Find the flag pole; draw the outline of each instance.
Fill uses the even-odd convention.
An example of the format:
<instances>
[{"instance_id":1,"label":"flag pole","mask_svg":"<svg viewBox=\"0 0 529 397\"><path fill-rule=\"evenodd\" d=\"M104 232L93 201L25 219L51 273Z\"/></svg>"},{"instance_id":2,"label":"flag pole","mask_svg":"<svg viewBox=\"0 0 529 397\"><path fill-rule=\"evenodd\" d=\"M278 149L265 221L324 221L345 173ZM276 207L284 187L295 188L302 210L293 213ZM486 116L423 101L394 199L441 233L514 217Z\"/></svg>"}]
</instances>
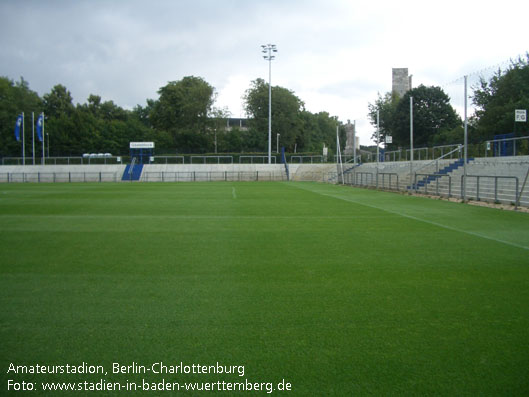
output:
<instances>
[{"instance_id":1,"label":"flag pole","mask_svg":"<svg viewBox=\"0 0 529 397\"><path fill-rule=\"evenodd\" d=\"M35 136L34 119L34 112L32 112L32 164L35 165Z\"/></svg>"},{"instance_id":2,"label":"flag pole","mask_svg":"<svg viewBox=\"0 0 529 397\"><path fill-rule=\"evenodd\" d=\"M22 156L23 164L25 167L25 131L24 112L22 112Z\"/></svg>"},{"instance_id":3,"label":"flag pole","mask_svg":"<svg viewBox=\"0 0 529 397\"><path fill-rule=\"evenodd\" d=\"M42 165L45 165L45 127L44 116L44 112L41 113L42 119Z\"/></svg>"}]
</instances>

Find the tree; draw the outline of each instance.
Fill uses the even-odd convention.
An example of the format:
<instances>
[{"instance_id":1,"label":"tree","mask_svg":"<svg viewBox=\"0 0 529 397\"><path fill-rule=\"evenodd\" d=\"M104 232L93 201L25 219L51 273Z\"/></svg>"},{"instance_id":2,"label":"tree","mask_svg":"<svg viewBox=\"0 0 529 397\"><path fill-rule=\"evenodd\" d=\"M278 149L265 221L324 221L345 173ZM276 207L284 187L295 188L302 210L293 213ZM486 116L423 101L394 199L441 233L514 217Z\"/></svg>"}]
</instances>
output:
<instances>
[{"instance_id":1,"label":"tree","mask_svg":"<svg viewBox=\"0 0 529 397\"><path fill-rule=\"evenodd\" d=\"M313 152L322 153L323 146L331 148L335 151L336 147L336 126L341 125L336 117L330 116L328 112L321 112L314 114L307 111L302 111L303 125L303 134L301 137L301 148L306 151ZM343 146L345 146L345 131L342 127L340 130L340 138Z\"/></svg>"},{"instance_id":2,"label":"tree","mask_svg":"<svg viewBox=\"0 0 529 397\"><path fill-rule=\"evenodd\" d=\"M281 146L285 146L287 150L293 151L296 144L300 142L302 134L302 122L301 113L304 108L303 102L291 91L285 88L276 86L272 88L272 127L273 141L279 132L280 138ZM250 126L251 132L257 136L259 144L259 150L264 150L268 148L268 124L269 102L269 93L268 84L262 79L257 79L252 82L250 87L246 92L244 98L246 112L251 118Z\"/></svg>"},{"instance_id":3,"label":"tree","mask_svg":"<svg viewBox=\"0 0 529 397\"><path fill-rule=\"evenodd\" d=\"M369 111L368 116L372 125L376 128L377 124L377 114L378 112L379 130L380 137L379 138L380 142L384 142L386 140L386 136L390 136L394 135L394 119L396 111L400 98L395 92L388 92L382 97L379 93L377 99L374 104L368 104ZM372 140L376 141L377 137L377 133L376 129L371 138Z\"/></svg>"},{"instance_id":4,"label":"tree","mask_svg":"<svg viewBox=\"0 0 529 397\"><path fill-rule=\"evenodd\" d=\"M410 97L413 97L413 120L414 142L414 147L427 146L432 145L435 137L441 133L448 130L452 130L461 124L461 120L450 104L450 99L440 87L427 87L421 84L420 86L408 91L398 103L395 110L392 121L392 129L394 142L399 146L409 146L410 142Z\"/></svg>"},{"instance_id":5,"label":"tree","mask_svg":"<svg viewBox=\"0 0 529 397\"><path fill-rule=\"evenodd\" d=\"M475 134L482 140L491 139L497 134L502 134L512 132L516 129L519 135L529 132L529 123L514 123L514 115L516 109L524 109L529 110L529 53L525 60L521 59L512 63L508 69L504 72L500 70L488 81L482 78L478 86L474 91L473 102L477 108L475 116L476 120L476 126Z\"/></svg>"},{"instance_id":6,"label":"tree","mask_svg":"<svg viewBox=\"0 0 529 397\"><path fill-rule=\"evenodd\" d=\"M58 117L62 115L66 116L70 116L75 110L74 106L72 102L73 100L71 94L64 85L59 84L54 86L50 93L44 95L44 110L45 114L49 117Z\"/></svg>"},{"instance_id":7,"label":"tree","mask_svg":"<svg viewBox=\"0 0 529 397\"><path fill-rule=\"evenodd\" d=\"M37 93L31 90L27 81L22 78L16 83L5 77L0 77L0 156L21 156L21 143L16 141L14 135L14 127L16 118L21 112L25 112L25 122L26 132L25 136L26 142L26 155L30 154L31 147L28 132L31 131L31 112L40 113L42 110L42 102ZM38 154L40 150L40 145L36 145L36 149Z\"/></svg>"},{"instance_id":8,"label":"tree","mask_svg":"<svg viewBox=\"0 0 529 397\"><path fill-rule=\"evenodd\" d=\"M214 101L214 91L213 87L200 77L188 76L179 81L170 82L158 91L160 98L152 105L152 110L149 116L154 127L158 129L171 132L175 139L177 134L183 132L197 134L205 134L207 130L208 120L208 116Z\"/></svg>"}]
</instances>

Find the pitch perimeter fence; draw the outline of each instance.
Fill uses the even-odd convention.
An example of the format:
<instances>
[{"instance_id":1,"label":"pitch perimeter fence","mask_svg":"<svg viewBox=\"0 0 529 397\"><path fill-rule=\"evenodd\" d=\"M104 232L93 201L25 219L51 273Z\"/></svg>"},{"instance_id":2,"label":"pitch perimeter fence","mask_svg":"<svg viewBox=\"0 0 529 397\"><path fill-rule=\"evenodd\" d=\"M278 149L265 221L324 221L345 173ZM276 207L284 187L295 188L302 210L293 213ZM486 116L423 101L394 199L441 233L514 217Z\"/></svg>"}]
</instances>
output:
<instances>
[{"instance_id":1,"label":"pitch perimeter fence","mask_svg":"<svg viewBox=\"0 0 529 397\"><path fill-rule=\"evenodd\" d=\"M0 183L59 183L64 182L68 183L83 182L115 182L119 181L121 177L121 173L103 172L43 172L26 173L15 172L11 173L0 173Z\"/></svg>"},{"instance_id":2,"label":"pitch perimeter fence","mask_svg":"<svg viewBox=\"0 0 529 397\"><path fill-rule=\"evenodd\" d=\"M229 182L240 181L283 181L287 180L286 173L261 171L243 172L217 171L205 172L192 171L188 172L145 172L142 177L141 181L148 182L190 182L225 181ZM38 172L28 173L15 172L11 173L0 173L0 183L65 183L94 182L98 183L109 182L121 182L122 173L102 172Z\"/></svg>"},{"instance_id":3,"label":"pitch perimeter fence","mask_svg":"<svg viewBox=\"0 0 529 397\"><path fill-rule=\"evenodd\" d=\"M460 199L464 199L464 175L428 174L415 173L413 183L406 181L399 181L398 173L380 173L363 171L344 174L344 183L348 185L387 190L398 190L413 193ZM516 205L529 206L529 192L521 189L522 181L517 176L485 175L466 175L467 180L466 187L466 198L472 200ZM336 181L336 173L328 173L324 179L331 181Z\"/></svg>"},{"instance_id":4,"label":"pitch perimeter fence","mask_svg":"<svg viewBox=\"0 0 529 397\"><path fill-rule=\"evenodd\" d=\"M206 172L190 171L188 172L145 172L143 178L144 182L201 182L224 181L228 182L243 181L282 181L287 180L286 174L284 173L260 171L246 172L240 171L216 171Z\"/></svg>"}]
</instances>

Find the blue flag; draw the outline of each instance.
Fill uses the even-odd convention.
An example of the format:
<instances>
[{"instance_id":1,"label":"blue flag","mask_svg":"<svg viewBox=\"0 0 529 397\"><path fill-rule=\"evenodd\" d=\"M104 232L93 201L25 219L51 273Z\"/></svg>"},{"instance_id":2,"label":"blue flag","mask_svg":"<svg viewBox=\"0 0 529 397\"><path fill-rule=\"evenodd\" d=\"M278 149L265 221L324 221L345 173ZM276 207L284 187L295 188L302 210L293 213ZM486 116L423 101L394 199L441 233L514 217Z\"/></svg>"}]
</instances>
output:
<instances>
[{"instance_id":1,"label":"blue flag","mask_svg":"<svg viewBox=\"0 0 529 397\"><path fill-rule=\"evenodd\" d=\"M21 116L20 114L17 118L15 126L15 137L17 141L20 141L20 128L22 124L23 118L22 114Z\"/></svg>"},{"instance_id":2,"label":"blue flag","mask_svg":"<svg viewBox=\"0 0 529 397\"><path fill-rule=\"evenodd\" d=\"M37 134L39 142L42 142L43 140L43 125L44 121L43 118L43 114L40 114L37 121Z\"/></svg>"}]
</instances>

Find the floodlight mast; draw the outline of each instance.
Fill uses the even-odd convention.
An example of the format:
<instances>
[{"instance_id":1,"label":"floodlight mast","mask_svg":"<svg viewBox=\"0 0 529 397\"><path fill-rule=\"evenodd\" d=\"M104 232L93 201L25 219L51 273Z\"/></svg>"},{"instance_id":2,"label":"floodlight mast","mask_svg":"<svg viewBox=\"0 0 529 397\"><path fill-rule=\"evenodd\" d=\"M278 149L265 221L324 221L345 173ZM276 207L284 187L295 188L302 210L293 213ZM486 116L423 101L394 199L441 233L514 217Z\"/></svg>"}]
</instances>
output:
<instances>
[{"instance_id":1,"label":"floodlight mast","mask_svg":"<svg viewBox=\"0 0 529 397\"><path fill-rule=\"evenodd\" d=\"M272 118L271 113L271 61L276 57L272 53L276 53L277 49L275 44L268 44L264 45L261 45L262 49L262 53L267 54L262 57L269 62L269 115L268 138L268 163L271 164L271 142L272 138L271 129L271 122Z\"/></svg>"}]
</instances>

